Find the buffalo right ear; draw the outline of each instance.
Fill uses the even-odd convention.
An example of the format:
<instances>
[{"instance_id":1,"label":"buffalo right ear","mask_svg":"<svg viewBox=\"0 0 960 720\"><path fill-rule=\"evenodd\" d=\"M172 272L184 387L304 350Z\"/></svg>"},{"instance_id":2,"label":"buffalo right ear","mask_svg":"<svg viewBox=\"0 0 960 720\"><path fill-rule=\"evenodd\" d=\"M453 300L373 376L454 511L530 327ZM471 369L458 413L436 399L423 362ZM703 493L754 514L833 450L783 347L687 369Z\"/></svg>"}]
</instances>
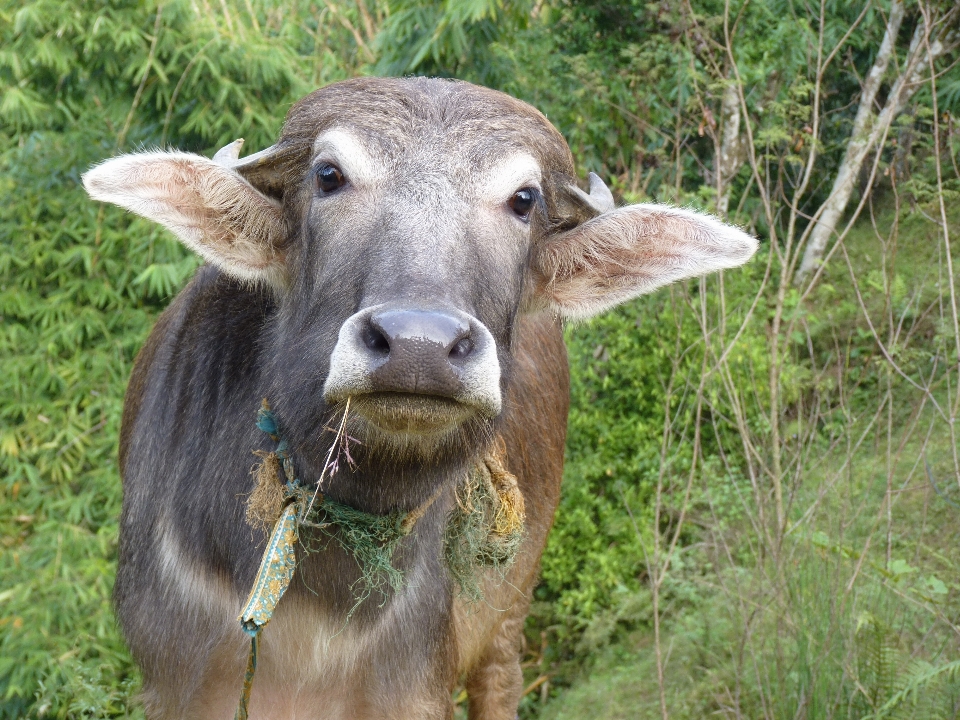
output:
<instances>
[{"instance_id":1,"label":"buffalo right ear","mask_svg":"<svg viewBox=\"0 0 960 720\"><path fill-rule=\"evenodd\" d=\"M574 187L569 188L570 195L591 218L570 229L545 239L535 246L533 253L534 294L533 307L548 307L567 319L584 319L675 281L741 265L757 251L757 240L735 226L728 225L711 216L686 209L659 204L639 204L616 208L611 193L597 176L591 176L589 195Z\"/></svg>"},{"instance_id":2,"label":"buffalo right ear","mask_svg":"<svg viewBox=\"0 0 960 720\"><path fill-rule=\"evenodd\" d=\"M279 288L286 285L286 269L282 250L285 227L280 202L264 194L236 171L239 143L234 143L216 155L214 161L198 155L176 152L153 152L125 155L108 160L94 167L83 176L84 187L93 199L116 204L168 228L188 247L231 276L249 282L262 283Z\"/></svg>"}]
</instances>

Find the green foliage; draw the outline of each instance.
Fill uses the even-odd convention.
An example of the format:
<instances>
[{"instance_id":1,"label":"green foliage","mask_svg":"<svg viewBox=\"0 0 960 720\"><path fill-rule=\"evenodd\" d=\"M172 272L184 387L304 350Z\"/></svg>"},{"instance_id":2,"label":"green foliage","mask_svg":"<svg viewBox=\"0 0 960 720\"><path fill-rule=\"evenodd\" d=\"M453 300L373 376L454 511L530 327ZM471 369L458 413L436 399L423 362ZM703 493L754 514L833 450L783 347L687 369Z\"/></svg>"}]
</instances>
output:
<instances>
[{"instance_id":1,"label":"green foliage","mask_svg":"<svg viewBox=\"0 0 960 720\"><path fill-rule=\"evenodd\" d=\"M114 571L120 493L116 465L116 443L122 394L133 358L148 331L157 309L135 284L136 269L151 253L158 261L183 255L178 246L139 223L141 232L128 236L117 212L100 212L76 191L75 180L49 181L63 171L62 161L75 150L47 134L45 142L29 142L6 153L4 176L11 180L7 198L19 198L0 207L0 239L2 246L0 383L4 399L0 440L0 520L4 545L0 566L5 588L0 606L0 717L22 717L42 686L50 714L66 713L69 706L125 707L123 699L133 680L133 670L115 628L108 604ZM65 688L83 677L92 679L75 687L76 695L64 697ZM103 706L93 680L112 700Z\"/></svg>"},{"instance_id":2,"label":"green foliage","mask_svg":"<svg viewBox=\"0 0 960 720\"><path fill-rule=\"evenodd\" d=\"M375 74L399 76L413 72L425 75L455 77L494 86L500 85L511 69L502 62L495 51L495 44L502 38L509 37L528 24L531 5L530 1L506 2L502 0L446 0L442 2L420 2L416 0L395 0L390 6L390 13L377 36L375 47L380 56L374 70Z\"/></svg>"},{"instance_id":3,"label":"green foliage","mask_svg":"<svg viewBox=\"0 0 960 720\"><path fill-rule=\"evenodd\" d=\"M876 578L869 578L837 616L836 605L843 595L841 561L834 555L822 556L808 540L798 541L788 580L791 612L778 624L756 607L746 628L736 605L745 588L756 589L759 580L748 570L725 573L715 585L697 572L705 558L696 558L697 550L688 551L685 566L673 574L671 593L682 593L687 601L681 612L671 611L667 619L669 657L665 691L670 717L685 720L714 716L734 716L733 707L744 717L775 717L843 718L853 720L894 717L921 720L953 717L960 694L960 676L956 660L911 658L907 627L924 621L924 612L896 602ZM595 717L601 720L660 717L653 650L644 641L649 636L638 632L595 651L589 669L570 689L548 704L539 717L554 720ZM950 640L939 634L934 644Z\"/></svg>"},{"instance_id":4,"label":"green foliage","mask_svg":"<svg viewBox=\"0 0 960 720\"><path fill-rule=\"evenodd\" d=\"M665 700L673 717L955 717L958 700L957 568L952 449L931 403L947 408L957 379L944 373L954 342L936 203L942 195L954 209L959 192L956 116L960 70L946 58L937 85L938 117L923 89L880 156L875 206L846 241L847 262L830 265L810 297L776 287L782 245L769 244L746 270L666 289L567 331L573 381L565 487L528 628L527 678L541 691L525 695L521 716L613 718L661 715L651 627L659 618L666 664ZM109 611L120 497L116 450L123 393L133 359L157 315L199 264L162 230L86 199L78 183L82 170L117 152L160 145L207 153L241 136L251 152L273 142L289 105L314 87L363 73L430 74L480 81L528 100L545 112L569 140L580 169L602 173L628 202L652 198L713 208L721 95L733 79L723 40L725 3L576 2L231 0L215 3L0 1L0 467L0 717L134 717L137 675ZM825 196L848 138L860 85L883 34L885 3L871 4L854 33L844 36L863 6L833 1L824 4L824 46L847 43L823 76L820 137L811 136L819 16L794 2L731 3L728 24L758 161L775 169L785 197L795 186L811 142L821 150L813 185L801 201L801 228ZM785 238L784 204L769 224L748 162L732 181L731 217L768 237ZM774 452L783 454L786 533L781 545L768 543ZM897 465L901 456L945 483L934 489ZM883 503L888 476L905 485L892 511ZM941 184L937 180L934 122L942 124ZM651 580L666 558L671 562L655 597ZM919 393L904 377L930 381L930 396ZM930 439L921 444L911 429L922 421ZM900 375L877 349L880 336Z\"/></svg>"}]
</instances>

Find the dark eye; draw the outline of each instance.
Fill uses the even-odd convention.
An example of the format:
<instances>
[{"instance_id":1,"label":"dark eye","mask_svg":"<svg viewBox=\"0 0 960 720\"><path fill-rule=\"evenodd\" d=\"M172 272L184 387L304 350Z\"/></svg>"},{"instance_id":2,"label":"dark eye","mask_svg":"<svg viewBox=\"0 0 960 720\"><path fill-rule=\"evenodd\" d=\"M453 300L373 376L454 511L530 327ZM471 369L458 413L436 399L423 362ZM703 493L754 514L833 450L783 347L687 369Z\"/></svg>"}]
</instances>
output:
<instances>
[{"instance_id":1,"label":"dark eye","mask_svg":"<svg viewBox=\"0 0 960 720\"><path fill-rule=\"evenodd\" d=\"M509 206L518 217L524 220L528 219L529 215L536 203L537 197L537 190L530 188L522 188L513 195L508 202Z\"/></svg>"},{"instance_id":2,"label":"dark eye","mask_svg":"<svg viewBox=\"0 0 960 720\"><path fill-rule=\"evenodd\" d=\"M341 171L335 166L328 163L324 163L317 168L316 181L318 189L325 193L329 193L338 189L344 185L346 181Z\"/></svg>"}]
</instances>

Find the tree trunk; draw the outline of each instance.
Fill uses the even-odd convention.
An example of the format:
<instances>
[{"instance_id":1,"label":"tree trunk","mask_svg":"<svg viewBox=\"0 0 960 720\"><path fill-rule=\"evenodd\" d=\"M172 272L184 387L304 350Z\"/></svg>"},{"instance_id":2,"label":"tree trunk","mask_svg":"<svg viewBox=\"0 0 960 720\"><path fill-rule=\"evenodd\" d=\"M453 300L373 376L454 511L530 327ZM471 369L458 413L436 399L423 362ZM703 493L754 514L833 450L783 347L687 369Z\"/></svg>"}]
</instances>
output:
<instances>
[{"instance_id":1,"label":"tree trunk","mask_svg":"<svg viewBox=\"0 0 960 720\"><path fill-rule=\"evenodd\" d=\"M885 31L877 57L863 84L862 95L845 155L837 174L831 193L823 207L822 213L811 234L800 266L795 275L794 283L799 285L820 263L829 240L832 236L851 195L863 162L873 143L874 131L880 127L880 123L876 122L873 107L881 83L894 49L905 9L903 0L893 0ZM887 102L887 106L896 101L895 93L891 92ZM912 45L910 56L914 56L914 49ZM922 23L917 29L922 33Z\"/></svg>"},{"instance_id":2,"label":"tree trunk","mask_svg":"<svg viewBox=\"0 0 960 720\"><path fill-rule=\"evenodd\" d=\"M893 47L903 12L903 3L894 0L880 52L864 86L864 93L854 126L854 130L831 193L823 207L823 211L812 232L800 267L793 281L798 286L820 265L827 245L834 233L849 199L864 159L907 105L910 99L919 88L927 67L955 43L957 34L943 16L930 24L941 28L941 36L925 38L925 23L920 21L913 35L902 72L895 81L879 116L874 117L871 106ZM947 16L954 15L959 11L954 7L948 11ZM871 82L876 84L868 92Z\"/></svg>"},{"instance_id":3,"label":"tree trunk","mask_svg":"<svg viewBox=\"0 0 960 720\"><path fill-rule=\"evenodd\" d=\"M721 108L722 135L720 149L716 164L717 200L717 212L721 217L727 218L732 180L737 175L743 162L743 156L740 135L740 106L739 89L734 79L729 79L723 94Z\"/></svg>"},{"instance_id":4,"label":"tree trunk","mask_svg":"<svg viewBox=\"0 0 960 720\"><path fill-rule=\"evenodd\" d=\"M897 136L896 150L894 154L891 171L891 183L897 183L909 179L910 169L910 162L915 135L916 107L912 105L909 109L905 110Z\"/></svg>"}]
</instances>

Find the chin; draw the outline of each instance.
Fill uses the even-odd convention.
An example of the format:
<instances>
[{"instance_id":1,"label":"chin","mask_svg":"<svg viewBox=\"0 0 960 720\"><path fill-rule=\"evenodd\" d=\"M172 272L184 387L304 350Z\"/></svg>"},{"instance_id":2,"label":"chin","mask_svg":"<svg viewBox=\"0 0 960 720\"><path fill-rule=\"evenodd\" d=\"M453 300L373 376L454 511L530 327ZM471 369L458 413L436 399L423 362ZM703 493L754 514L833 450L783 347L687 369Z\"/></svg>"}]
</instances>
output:
<instances>
[{"instance_id":1,"label":"chin","mask_svg":"<svg viewBox=\"0 0 960 720\"><path fill-rule=\"evenodd\" d=\"M376 454L382 459L400 462L438 462L448 458L461 457L467 452L485 444L492 438L494 420L473 406L446 397L390 392L378 392L351 396L347 433L362 441L366 453Z\"/></svg>"}]
</instances>

